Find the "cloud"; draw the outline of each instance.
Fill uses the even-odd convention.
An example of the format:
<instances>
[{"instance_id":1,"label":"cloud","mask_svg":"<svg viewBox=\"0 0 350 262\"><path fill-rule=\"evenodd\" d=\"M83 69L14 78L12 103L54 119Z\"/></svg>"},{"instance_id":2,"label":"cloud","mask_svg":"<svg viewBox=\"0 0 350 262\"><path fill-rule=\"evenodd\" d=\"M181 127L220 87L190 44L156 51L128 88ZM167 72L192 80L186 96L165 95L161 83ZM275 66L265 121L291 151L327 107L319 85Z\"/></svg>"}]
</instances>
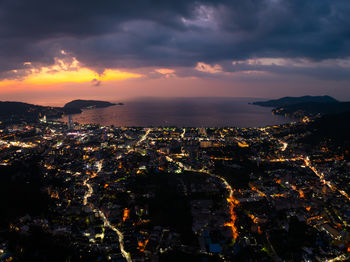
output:
<instances>
[{"instance_id":1,"label":"cloud","mask_svg":"<svg viewBox=\"0 0 350 262\"><path fill-rule=\"evenodd\" d=\"M155 71L161 74L165 74L165 75L169 74L173 74L175 71L176 70L165 68L158 68L160 69L156 69Z\"/></svg>"},{"instance_id":2,"label":"cloud","mask_svg":"<svg viewBox=\"0 0 350 262\"><path fill-rule=\"evenodd\" d=\"M92 85L95 86L100 86L101 85L101 81L95 78L91 80Z\"/></svg>"},{"instance_id":3,"label":"cloud","mask_svg":"<svg viewBox=\"0 0 350 262\"><path fill-rule=\"evenodd\" d=\"M222 67L218 64L216 64L212 66L208 64L206 64L202 62L198 62L196 68L195 66L195 70L203 72L206 72L212 74L221 73L222 71Z\"/></svg>"},{"instance_id":4,"label":"cloud","mask_svg":"<svg viewBox=\"0 0 350 262\"><path fill-rule=\"evenodd\" d=\"M159 69L155 69L155 72L160 74L166 78L175 77L176 75L175 71L174 69L164 68L157 68Z\"/></svg>"},{"instance_id":5,"label":"cloud","mask_svg":"<svg viewBox=\"0 0 350 262\"><path fill-rule=\"evenodd\" d=\"M0 79L22 78L33 72L28 68L39 68L56 66L67 54L75 58L82 66L100 74L107 69L117 69L124 68L130 70L147 67L166 68L174 68L178 67L197 68L192 72L199 71L214 74L226 69L227 61L244 61L248 63L234 66L227 71L237 71L244 67L252 67L259 71L263 66L265 70L277 73L284 73L289 68L299 68L294 65L279 65L279 59L305 59L319 62L349 57L350 51L350 4L348 0L231 0L179 0L175 2L171 0L124 1L106 0L98 4L91 0L32 0L1 0L0 5ZM314 65L314 69L304 69L316 77L323 77L324 66ZM260 59L258 64L249 64L250 59ZM343 70L343 66L335 64L335 68ZM303 70L294 70L297 75Z\"/></svg>"}]
</instances>

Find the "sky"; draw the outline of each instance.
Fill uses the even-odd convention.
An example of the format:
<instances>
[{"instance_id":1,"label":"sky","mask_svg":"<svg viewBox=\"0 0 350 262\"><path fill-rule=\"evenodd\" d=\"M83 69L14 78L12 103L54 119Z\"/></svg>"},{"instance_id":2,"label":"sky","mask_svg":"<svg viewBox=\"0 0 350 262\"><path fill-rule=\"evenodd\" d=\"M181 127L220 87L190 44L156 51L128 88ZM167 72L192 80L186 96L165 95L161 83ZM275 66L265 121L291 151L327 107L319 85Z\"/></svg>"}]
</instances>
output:
<instances>
[{"instance_id":1,"label":"sky","mask_svg":"<svg viewBox=\"0 0 350 262\"><path fill-rule=\"evenodd\" d=\"M136 0L130 1L108 0L0 0L0 100L33 102L31 103L58 105L73 99L104 99L116 101L137 97L250 97L275 98L285 96L318 95L330 95L342 101L350 100L350 0L224 0Z\"/></svg>"}]
</instances>

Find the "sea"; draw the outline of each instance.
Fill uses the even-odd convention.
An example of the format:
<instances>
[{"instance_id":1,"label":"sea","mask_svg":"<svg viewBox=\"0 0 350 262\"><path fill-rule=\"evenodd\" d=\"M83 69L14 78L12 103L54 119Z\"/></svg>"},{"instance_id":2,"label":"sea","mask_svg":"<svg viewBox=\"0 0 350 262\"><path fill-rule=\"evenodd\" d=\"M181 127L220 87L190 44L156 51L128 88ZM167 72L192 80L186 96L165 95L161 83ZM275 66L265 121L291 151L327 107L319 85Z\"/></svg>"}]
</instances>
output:
<instances>
[{"instance_id":1,"label":"sea","mask_svg":"<svg viewBox=\"0 0 350 262\"><path fill-rule=\"evenodd\" d=\"M123 102L125 105L117 105L104 108L88 109L84 109L82 113L72 115L73 121L82 124L97 124L105 126L126 127L153 127L157 126L196 127L261 127L269 125L275 125L292 122L293 119L282 116L272 114L272 108L263 107L250 104L255 101L262 101L268 99L246 98L205 98L138 98L121 101L109 101L112 102ZM66 116L58 120L66 122L68 117Z\"/></svg>"}]
</instances>

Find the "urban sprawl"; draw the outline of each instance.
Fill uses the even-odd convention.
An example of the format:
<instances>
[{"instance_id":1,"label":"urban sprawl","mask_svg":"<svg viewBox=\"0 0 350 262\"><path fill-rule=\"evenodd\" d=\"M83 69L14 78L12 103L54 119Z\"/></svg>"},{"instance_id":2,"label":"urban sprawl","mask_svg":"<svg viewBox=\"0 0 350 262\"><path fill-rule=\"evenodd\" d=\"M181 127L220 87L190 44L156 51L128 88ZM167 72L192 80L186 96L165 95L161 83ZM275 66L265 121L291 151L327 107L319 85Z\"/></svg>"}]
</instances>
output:
<instances>
[{"instance_id":1,"label":"urban sprawl","mask_svg":"<svg viewBox=\"0 0 350 262\"><path fill-rule=\"evenodd\" d=\"M74 124L71 118L67 124L43 119L37 123L0 126L0 168L8 168L20 162L28 166L38 164L43 185L41 192L48 197L48 209L36 215L23 214L9 222L8 234L20 239L30 238L34 231L39 231L67 247L67 261L187 261L310 261L344 261L350 258L350 204L350 164L344 157L345 149L326 140L314 147L302 142L308 133L309 119L282 125L259 128L244 128L114 127ZM0 238L0 261L9 261L18 259L30 252L25 241L14 244L6 238Z\"/></svg>"}]
</instances>

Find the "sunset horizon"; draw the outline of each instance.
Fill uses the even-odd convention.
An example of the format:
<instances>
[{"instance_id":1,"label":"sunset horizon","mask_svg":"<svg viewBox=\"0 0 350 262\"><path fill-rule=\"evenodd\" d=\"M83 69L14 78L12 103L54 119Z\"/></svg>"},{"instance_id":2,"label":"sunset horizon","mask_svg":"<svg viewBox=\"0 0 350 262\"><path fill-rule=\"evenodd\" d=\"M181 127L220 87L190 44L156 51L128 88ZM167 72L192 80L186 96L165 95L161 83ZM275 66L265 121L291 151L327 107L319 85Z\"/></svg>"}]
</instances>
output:
<instances>
[{"instance_id":1,"label":"sunset horizon","mask_svg":"<svg viewBox=\"0 0 350 262\"><path fill-rule=\"evenodd\" d=\"M273 0L237 2L217 1L182 1L174 6L169 0L162 3L137 1L133 5L108 1L97 8L90 1L80 2L59 1L51 6L44 1L3 1L0 6L2 12L0 33L3 37L0 41L0 100L16 100L33 102L58 99L63 100L74 97L103 99L109 97L124 99L139 96L190 97L201 96L266 97L275 98L285 96L320 95L326 94L344 100L350 100L349 83L350 67L348 30L346 16L347 5L344 1L296 2Z\"/></svg>"}]
</instances>

